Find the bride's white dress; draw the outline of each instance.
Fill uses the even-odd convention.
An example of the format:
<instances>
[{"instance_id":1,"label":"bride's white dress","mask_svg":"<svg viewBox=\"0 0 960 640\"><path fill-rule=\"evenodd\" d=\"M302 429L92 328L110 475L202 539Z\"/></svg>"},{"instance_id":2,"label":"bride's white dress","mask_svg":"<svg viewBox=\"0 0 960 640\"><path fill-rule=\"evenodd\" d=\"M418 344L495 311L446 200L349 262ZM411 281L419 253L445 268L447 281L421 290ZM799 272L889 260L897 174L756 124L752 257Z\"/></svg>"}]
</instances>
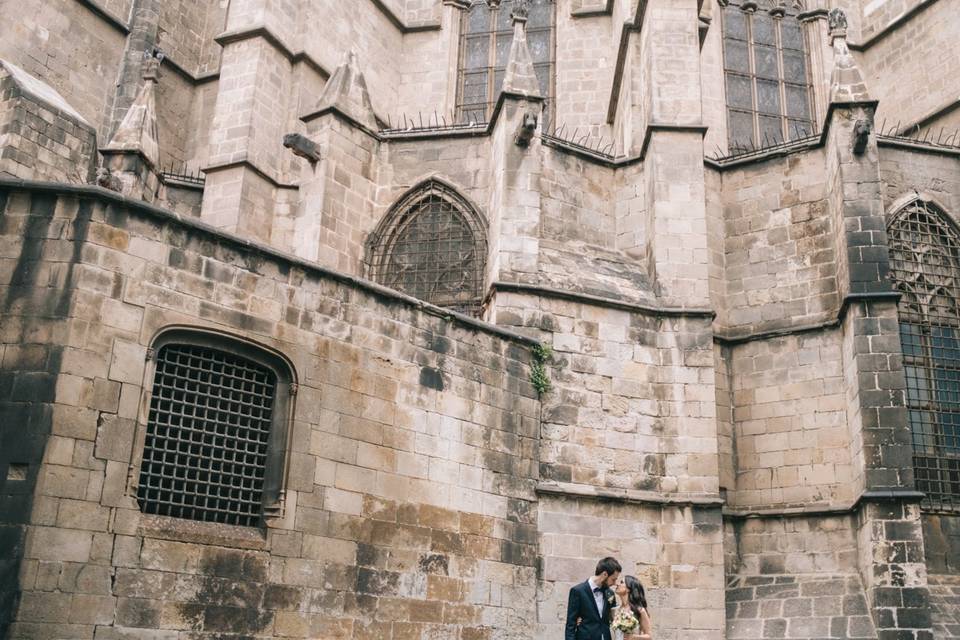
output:
<instances>
[{"instance_id":1,"label":"bride's white dress","mask_svg":"<svg viewBox=\"0 0 960 640\"><path fill-rule=\"evenodd\" d=\"M611 628L612 636L612 640L624 640L624 632L618 629ZM611 620L615 619L617 614L620 610L620 606L612 608Z\"/></svg>"}]
</instances>

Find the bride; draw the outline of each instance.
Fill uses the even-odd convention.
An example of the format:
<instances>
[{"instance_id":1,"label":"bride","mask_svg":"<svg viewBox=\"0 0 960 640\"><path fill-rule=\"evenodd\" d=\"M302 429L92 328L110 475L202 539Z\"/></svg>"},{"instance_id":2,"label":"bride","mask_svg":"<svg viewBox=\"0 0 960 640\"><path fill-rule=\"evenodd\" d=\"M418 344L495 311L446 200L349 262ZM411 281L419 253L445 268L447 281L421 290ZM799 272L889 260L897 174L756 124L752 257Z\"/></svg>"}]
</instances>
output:
<instances>
[{"instance_id":1,"label":"bride","mask_svg":"<svg viewBox=\"0 0 960 640\"><path fill-rule=\"evenodd\" d=\"M651 640L651 621L647 609L647 604L643 585L633 576L625 576L616 585L615 592L619 600L619 605L614 612L614 622L618 617L628 614L632 615L639 622L638 626L628 633L615 628L612 629L614 640Z\"/></svg>"}]
</instances>

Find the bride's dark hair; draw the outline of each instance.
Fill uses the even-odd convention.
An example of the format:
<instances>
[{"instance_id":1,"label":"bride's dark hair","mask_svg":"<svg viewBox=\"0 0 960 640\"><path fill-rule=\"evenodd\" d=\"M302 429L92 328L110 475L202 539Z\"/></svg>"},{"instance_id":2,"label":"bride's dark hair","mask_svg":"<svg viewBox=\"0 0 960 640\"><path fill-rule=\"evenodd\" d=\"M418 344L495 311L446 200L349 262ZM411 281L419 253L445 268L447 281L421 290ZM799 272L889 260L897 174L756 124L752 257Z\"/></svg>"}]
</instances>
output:
<instances>
[{"instance_id":1,"label":"bride's dark hair","mask_svg":"<svg viewBox=\"0 0 960 640\"><path fill-rule=\"evenodd\" d=\"M636 577L632 576L625 576L624 581L628 591L628 601L631 609L638 619L640 615L640 609L647 609L647 602L644 587Z\"/></svg>"}]
</instances>

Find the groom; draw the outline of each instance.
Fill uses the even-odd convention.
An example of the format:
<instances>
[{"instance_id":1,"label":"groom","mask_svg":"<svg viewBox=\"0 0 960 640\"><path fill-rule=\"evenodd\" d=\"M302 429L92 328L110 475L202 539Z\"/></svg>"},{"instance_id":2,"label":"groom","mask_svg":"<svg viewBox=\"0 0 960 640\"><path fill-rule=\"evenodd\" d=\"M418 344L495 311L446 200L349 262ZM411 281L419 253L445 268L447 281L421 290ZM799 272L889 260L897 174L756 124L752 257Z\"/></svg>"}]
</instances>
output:
<instances>
[{"instance_id":1,"label":"groom","mask_svg":"<svg viewBox=\"0 0 960 640\"><path fill-rule=\"evenodd\" d=\"M610 617L610 610L615 597L612 588L619 578L622 568L618 561L612 557L606 557L598 562L593 577L571 588L569 594L565 631L565 640L611 640Z\"/></svg>"}]
</instances>

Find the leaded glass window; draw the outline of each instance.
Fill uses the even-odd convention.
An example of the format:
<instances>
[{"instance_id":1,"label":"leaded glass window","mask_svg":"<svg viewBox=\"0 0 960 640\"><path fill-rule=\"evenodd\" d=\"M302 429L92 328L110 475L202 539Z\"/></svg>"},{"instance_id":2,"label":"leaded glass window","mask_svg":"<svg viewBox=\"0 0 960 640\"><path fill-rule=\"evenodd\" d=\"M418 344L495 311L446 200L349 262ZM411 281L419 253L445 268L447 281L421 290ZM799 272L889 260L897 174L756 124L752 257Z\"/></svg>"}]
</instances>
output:
<instances>
[{"instance_id":1,"label":"leaded glass window","mask_svg":"<svg viewBox=\"0 0 960 640\"><path fill-rule=\"evenodd\" d=\"M514 0L503 0L496 7L484 0L475 0L462 14L460 52L458 71L457 116L459 121L480 123L489 121L502 85L513 37L511 14ZM527 43L543 97L547 100L546 108L548 114L553 97L555 12L555 0L528 0Z\"/></svg>"},{"instance_id":2,"label":"leaded glass window","mask_svg":"<svg viewBox=\"0 0 960 640\"><path fill-rule=\"evenodd\" d=\"M256 526L264 515L278 508L284 455L286 398L290 388L287 380L268 364L248 356L227 341L200 335L200 340L190 340L191 336L170 337L157 346L151 399L136 495L142 512L187 519L246 526Z\"/></svg>"},{"instance_id":3,"label":"leaded glass window","mask_svg":"<svg viewBox=\"0 0 960 640\"><path fill-rule=\"evenodd\" d=\"M479 315L482 299L487 247L487 225L481 215L452 189L439 182L431 180L410 192L394 206L368 240L368 266L372 278L382 284L431 303L473 315Z\"/></svg>"},{"instance_id":4,"label":"leaded glass window","mask_svg":"<svg viewBox=\"0 0 960 640\"><path fill-rule=\"evenodd\" d=\"M913 443L915 475L918 490L926 492L925 508L939 510L960 510L960 302L960 234L944 213L928 202L917 200L897 213L890 224L891 270L902 297L899 308L901 338L907 387L907 402Z\"/></svg>"},{"instance_id":5,"label":"leaded glass window","mask_svg":"<svg viewBox=\"0 0 960 640\"><path fill-rule=\"evenodd\" d=\"M732 0L723 9L723 31L724 61L728 124L728 139L732 151L766 147L809 136L814 133L806 48L802 27L797 15L801 8L797 3L782 4L776 0Z\"/></svg>"}]
</instances>

